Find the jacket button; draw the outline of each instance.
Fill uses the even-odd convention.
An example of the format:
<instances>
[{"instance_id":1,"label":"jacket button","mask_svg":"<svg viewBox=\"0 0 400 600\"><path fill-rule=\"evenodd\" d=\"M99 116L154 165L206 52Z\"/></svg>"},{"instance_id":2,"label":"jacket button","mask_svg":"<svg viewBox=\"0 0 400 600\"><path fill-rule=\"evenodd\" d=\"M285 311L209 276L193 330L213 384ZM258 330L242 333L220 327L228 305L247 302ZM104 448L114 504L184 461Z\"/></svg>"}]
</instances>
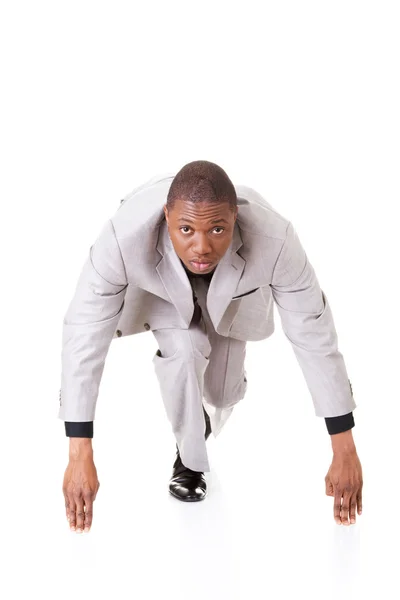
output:
<instances>
[{"instance_id":1,"label":"jacket button","mask_svg":"<svg viewBox=\"0 0 400 600\"><path fill-rule=\"evenodd\" d=\"M117 337L121 337L122 335L122 331L118 329L117 331L116 329L116 333Z\"/></svg>"},{"instance_id":2,"label":"jacket button","mask_svg":"<svg viewBox=\"0 0 400 600\"><path fill-rule=\"evenodd\" d=\"M146 331L150 330L150 325L147 323L144 324L144 328Z\"/></svg>"}]
</instances>

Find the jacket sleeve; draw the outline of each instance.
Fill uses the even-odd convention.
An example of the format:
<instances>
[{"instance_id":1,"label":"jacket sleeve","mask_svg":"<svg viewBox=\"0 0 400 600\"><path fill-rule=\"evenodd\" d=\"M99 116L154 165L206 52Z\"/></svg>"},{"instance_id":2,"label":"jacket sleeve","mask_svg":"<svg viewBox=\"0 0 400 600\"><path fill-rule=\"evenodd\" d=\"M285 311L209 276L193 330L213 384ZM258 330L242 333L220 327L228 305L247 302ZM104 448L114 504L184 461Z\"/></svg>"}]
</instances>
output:
<instances>
[{"instance_id":1,"label":"jacket sleeve","mask_svg":"<svg viewBox=\"0 0 400 600\"><path fill-rule=\"evenodd\" d=\"M105 224L99 236L90 249L89 255L83 266L74 294L63 320L61 362L61 380L59 418L69 422L80 422L93 421L100 383L109 347L117 326L123 306L127 285L125 268L111 220Z\"/></svg>"},{"instance_id":2,"label":"jacket sleeve","mask_svg":"<svg viewBox=\"0 0 400 600\"><path fill-rule=\"evenodd\" d=\"M338 351L338 341L332 314L327 298L320 287L313 268L309 261L292 224L288 223L286 237L275 265L271 285L273 296L281 319L283 331L290 342L302 371L313 400L316 416L328 418L349 414L356 406L342 354Z\"/></svg>"}]
</instances>

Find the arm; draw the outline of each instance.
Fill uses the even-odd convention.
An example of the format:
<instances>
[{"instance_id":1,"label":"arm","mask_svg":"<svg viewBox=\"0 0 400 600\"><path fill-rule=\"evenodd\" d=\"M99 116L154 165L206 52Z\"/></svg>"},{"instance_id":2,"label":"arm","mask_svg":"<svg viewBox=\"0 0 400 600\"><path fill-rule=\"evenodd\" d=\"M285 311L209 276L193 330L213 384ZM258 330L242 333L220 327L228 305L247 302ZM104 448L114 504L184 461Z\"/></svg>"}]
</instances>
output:
<instances>
[{"instance_id":1,"label":"arm","mask_svg":"<svg viewBox=\"0 0 400 600\"><path fill-rule=\"evenodd\" d=\"M70 437L69 454L69 462L64 476L63 489L67 517L71 529L78 532L90 530L93 516L93 504L99 488L99 483L93 457L92 441L93 433L93 423L99 387L107 354L123 307L127 284L125 269L113 227L112 222L108 221L90 251L78 281L74 296L64 317L62 341L62 369L59 417L65 420L66 435Z\"/></svg>"},{"instance_id":2,"label":"arm","mask_svg":"<svg viewBox=\"0 0 400 600\"><path fill-rule=\"evenodd\" d=\"M327 298L320 287L314 271L291 223L289 223L286 236L275 266L271 285L273 296L279 312L284 333L290 342L302 371L313 400L316 415L325 418L328 430L331 434L340 433L354 425L351 411L356 407L342 354L338 351L338 340L332 315ZM335 420L341 416L341 421Z\"/></svg>"},{"instance_id":3,"label":"arm","mask_svg":"<svg viewBox=\"0 0 400 600\"><path fill-rule=\"evenodd\" d=\"M290 341L311 393L316 415L325 418L326 425L331 436L333 455L332 463L325 478L326 495L334 497L334 518L337 524L349 525L356 522L356 510L360 516L362 509L362 470L353 439L351 429L354 424L352 410L356 407L342 354L338 351L338 340L331 311L326 297L319 285L313 268L309 262L291 223L289 223L286 237L276 263L271 284L273 296L279 311L284 332Z\"/></svg>"},{"instance_id":4,"label":"arm","mask_svg":"<svg viewBox=\"0 0 400 600\"><path fill-rule=\"evenodd\" d=\"M62 339L62 364L59 417L66 422L67 436L69 427L74 437L90 437L100 383L108 350L116 328L123 306L127 283L124 265L111 221L108 221L90 251L79 278L73 298L64 317Z\"/></svg>"}]
</instances>

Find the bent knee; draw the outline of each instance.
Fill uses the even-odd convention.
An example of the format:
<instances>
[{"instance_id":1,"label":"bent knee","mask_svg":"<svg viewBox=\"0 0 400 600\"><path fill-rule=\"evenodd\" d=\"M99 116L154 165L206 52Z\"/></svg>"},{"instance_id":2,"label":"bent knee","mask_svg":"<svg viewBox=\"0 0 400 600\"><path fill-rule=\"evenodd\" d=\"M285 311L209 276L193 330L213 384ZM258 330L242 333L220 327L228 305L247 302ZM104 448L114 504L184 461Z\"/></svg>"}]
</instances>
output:
<instances>
[{"instance_id":1,"label":"bent knee","mask_svg":"<svg viewBox=\"0 0 400 600\"><path fill-rule=\"evenodd\" d=\"M228 408L236 404L245 397L247 389L247 378L245 376L238 381L229 383L224 386L218 385L218 382L214 385L207 383L204 388L204 397L208 403L216 408Z\"/></svg>"}]
</instances>

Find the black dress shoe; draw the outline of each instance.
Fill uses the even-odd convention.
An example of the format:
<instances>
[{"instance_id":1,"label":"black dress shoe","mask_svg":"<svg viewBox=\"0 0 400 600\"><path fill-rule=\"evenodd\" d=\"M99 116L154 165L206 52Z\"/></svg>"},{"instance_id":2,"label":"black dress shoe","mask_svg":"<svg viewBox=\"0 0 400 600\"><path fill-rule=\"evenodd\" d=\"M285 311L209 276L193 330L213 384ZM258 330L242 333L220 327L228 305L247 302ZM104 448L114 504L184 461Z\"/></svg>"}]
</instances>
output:
<instances>
[{"instance_id":1,"label":"black dress shoe","mask_svg":"<svg viewBox=\"0 0 400 600\"><path fill-rule=\"evenodd\" d=\"M203 472L196 472L188 468L182 463L178 447L177 445L177 455L173 467L173 473L169 485L169 490L170 494L182 501L191 502L203 500L207 494L207 489L205 477ZM205 439L207 440L211 432L210 420L206 412L204 412L206 423Z\"/></svg>"},{"instance_id":2,"label":"black dress shoe","mask_svg":"<svg viewBox=\"0 0 400 600\"><path fill-rule=\"evenodd\" d=\"M196 472L188 468L182 463L180 455L178 450L176 459L173 466L173 473L169 485L169 490L170 494L182 501L191 502L203 500L207 494L207 489L205 477L203 472Z\"/></svg>"}]
</instances>

